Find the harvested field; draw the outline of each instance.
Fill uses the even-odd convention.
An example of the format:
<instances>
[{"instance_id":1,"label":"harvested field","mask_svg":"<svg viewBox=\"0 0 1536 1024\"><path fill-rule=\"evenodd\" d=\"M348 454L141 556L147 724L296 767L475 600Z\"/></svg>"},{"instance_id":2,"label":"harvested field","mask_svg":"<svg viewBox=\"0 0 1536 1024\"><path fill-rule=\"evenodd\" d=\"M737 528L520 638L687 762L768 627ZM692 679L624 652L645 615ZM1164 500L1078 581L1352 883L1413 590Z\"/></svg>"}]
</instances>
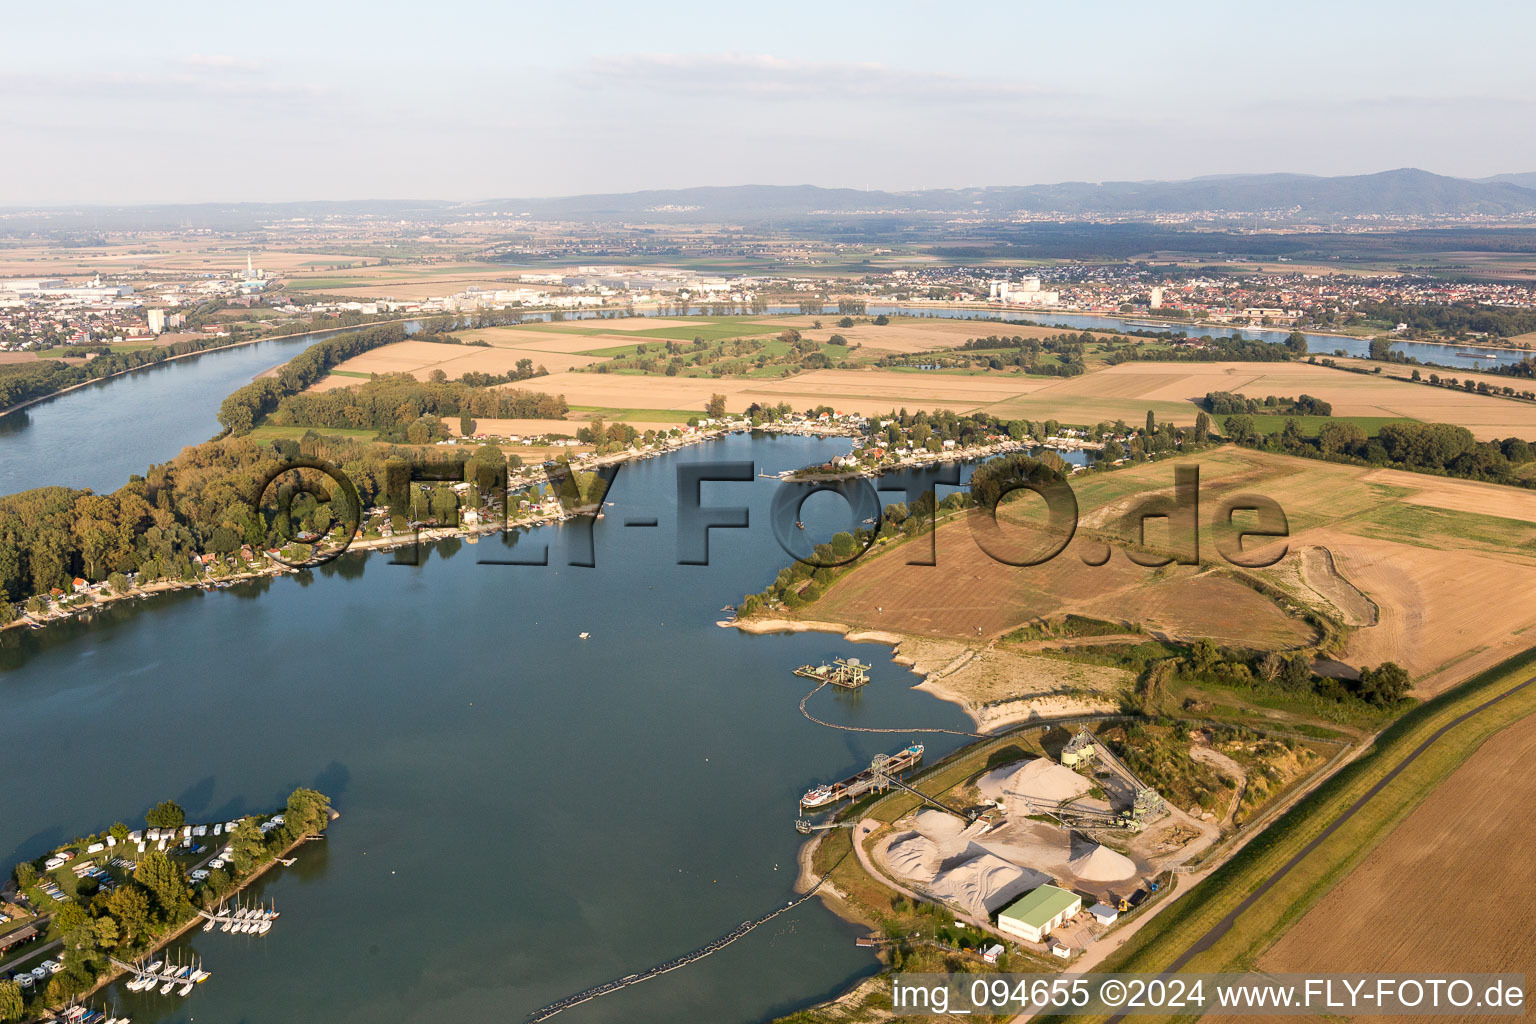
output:
<instances>
[{"instance_id":1,"label":"harvested field","mask_svg":"<svg viewBox=\"0 0 1536 1024\"><path fill-rule=\"evenodd\" d=\"M1536 828L1536 774L1523 770L1536 756L1536 718L1525 718L1491 737L1434 791L1379 845L1260 958L1260 969L1279 972L1435 973L1450 970L1474 972L1524 972L1536 957L1536 932L1527 925L1536 908L1536 864L1518 838ZM1463 1018L1424 1018L1442 1021Z\"/></svg>"},{"instance_id":2,"label":"harvested field","mask_svg":"<svg viewBox=\"0 0 1536 1024\"><path fill-rule=\"evenodd\" d=\"M870 558L832 585L812 607L811 615L859 626L941 637L993 638L1031 619L1075 613L1101 619L1140 622L1152 630L1183 638L1210 637L1218 642L1261 649L1284 649L1306 644L1315 632L1264 596L1223 573L1190 567L1143 568L1118 555L1102 566L1087 566L1080 557L1101 546L1097 542L1075 540L1062 554L1042 565L1018 568L996 561L976 543L966 522L949 521L939 527L937 566L906 566L907 552Z\"/></svg>"},{"instance_id":3,"label":"harvested field","mask_svg":"<svg viewBox=\"0 0 1536 1024\"><path fill-rule=\"evenodd\" d=\"M359 375L407 372L424 381L435 370L441 370L452 380L471 372L502 374L514 371L519 360L525 358L556 373L602 361L597 357L513 348L491 348L409 340L374 349L347 360L335 367L333 372L313 386L312 390L323 391L354 385Z\"/></svg>"},{"instance_id":4,"label":"harvested field","mask_svg":"<svg viewBox=\"0 0 1536 1024\"><path fill-rule=\"evenodd\" d=\"M485 289L538 287L518 282L519 272L498 264L471 261L452 263L375 265L347 268L339 265L349 261L335 257L310 257L305 260L285 261L285 265L262 262L269 254L263 253L256 260L264 269L282 271L289 289L345 296L352 299L389 299L397 301L416 301L462 292L472 285Z\"/></svg>"},{"instance_id":5,"label":"harvested field","mask_svg":"<svg viewBox=\"0 0 1536 1024\"><path fill-rule=\"evenodd\" d=\"M1343 660L1354 665L1373 665L1389 660L1399 663L1415 678L1415 694L1432 695L1529 647L1536 639L1530 632L1536 624L1536 565L1461 551L1433 550L1331 530L1319 530L1304 535L1305 540L1329 547L1341 571L1380 606L1380 620L1376 625L1353 632L1345 648Z\"/></svg>"},{"instance_id":6,"label":"harvested field","mask_svg":"<svg viewBox=\"0 0 1536 1024\"><path fill-rule=\"evenodd\" d=\"M1166 363L1132 362L1071 378L1041 378L1012 373L960 374L877 369L817 370L784 377L668 378L625 373L603 379L580 373L558 383L571 404L608 408L700 408L711 392L725 393L730 411L741 411L754 402L787 403L799 410L826 403L838 411L874 415L900 408L973 412L1084 424L1117 419L1138 422L1150 409L1163 421L1192 424L1204 394L1218 390L1241 392L1251 397L1313 395L1331 402L1338 417L1418 419L1464 424L1478 437L1536 436L1536 405L1446 388L1430 388L1382 376L1353 374L1305 363ZM340 367L342 380L322 381L320 389L343 386L347 373L444 371L453 377L472 370L501 374L525 357L559 375L601 361L615 351L646 341L768 337L792 326L818 341L837 333L865 345L870 354L915 352L962 345L967 339L992 333L1053 334L1054 329L900 318L885 326L862 323L852 328L809 328L812 317L637 318L539 323L459 332L462 338L489 342L491 349L470 346L450 357L432 351L430 342L405 342L359 356Z\"/></svg>"},{"instance_id":7,"label":"harvested field","mask_svg":"<svg viewBox=\"0 0 1536 1024\"><path fill-rule=\"evenodd\" d=\"M1379 620L1379 609L1372 601L1338 571L1336 562L1328 548L1311 546L1297 549L1300 573L1305 584L1340 612L1344 622L1351 626L1374 626Z\"/></svg>"},{"instance_id":8,"label":"harvested field","mask_svg":"<svg viewBox=\"0 0 1536 1024\"><path fill-rule=\"evenodd\" d=\"M1290 524L1289 555L1271 571L1257 573L1283 587L1299 572L1307 587L1336 607L1341 619L1361 625L1351 633L1341 659L1356 667L1394 660L1413 675L1418 695L1432 695L1536 642L1536 526L1531 525L1536 498L1519 489L1412 473L1327 464L1231 448L1200 454L1202 519L1209 524L1221 494L1244 491L1270 496L1286 511ZM1084 480L1076 491L1085 509L1084 525L1104 528L1142 494L1168 492L1172 467L1157 464ZM1338 577L1294 564L1312 548L1325 548L1332 554ZM1370 601L1379 607L1379 617L1372 622Z\"/></svg>"},{"instance_id":9,"label":"harvested field","mask_svg":"<svg viewBox=\"0 0 1536 1024\"><path fill-rule=\"evenodd\" d=\"M695 409L701 414L713 393L727 394L728 410L743 411L752 400L739 400L738 389L747 382L741 381L675 377L650 377L626 375L559 372L535 379L537 390L551 394L564 395L570 405L608 408ZM501 386L511 388L527 386L526 382Z\"/></svg>"},{"instance_id":10,"label":"harvested field","mask_svg":"<svg viewBox=\"0 0 1536 1024\"><path fill-rule=\"evenodd\" d=\"M1432 476L1323 463L1226 446L1189 458L1201 471L1202 557L1219 565L1214 520L1222 495L1247 492L1271 497L1285 510L1290 525L1289 552L1274 568L1252 572L1303 603L1326 610L1353 628L1339 657L1354 668L1394 660L1409 671L1419 696L1436 693L1536 642L1536 501L1523 490ZM1105 567L1088 567L1078 557L1092 530L1114 534L1121 517L1137 500L1171 490L1175 459L1072 480L1082 514L1082 528L1070 548L1042 567L1012 568L993 561L977 547L965 522L949 522L939 528L937 567L905 566L909 550L875 551L803 612L807 617L975 643L1034 619L1074 612L1105 620L1136 622L1178 638L1207 637L1246 647L1295 645L1312 632L1267 598L1224 575L1175 566L1160 570L1143 569L1117 553ZM973 682L959 671L926 685L975 709L1001 697L978 661ZM1004 505L1004 520L1026 521L1030 503Z\"/></svg>"},{"instance_id":11,"label":"harvested field","mask_svg":"<svg viewBox=\"0 0 1536 1024\"><path fill-rule=\"evenodd\" d=\"M1038 380L920 374L872 370L825 370L803 373L790 378L724 378L718 379L646 376L626 374L558 373L538 379L538 390L565 395L570 405L603 408L695 409L702 411L712 394L726 395L728 411L741 412L754 403L771 404L786 402L798 410L827 404L837 411L876 415L898 408L967 411L996 400L1000 394L1015 394L1038 386Z\"/></svg>"},{"instance_id":12,"label":"harvested field","mask_svg":"<svg viewBox=\"0 0 1536 1024\"><path fill-rule=\"evenodd\" d=\"M1478 439L1512 436L1536 436L1536 404L1394 380L1387 376L1353 374L1307 363L1166 363L1130 362L1073 378L1053 381L1028 396L984 410L999 415L1042 417L1049 414L1068 422L1088 411L1129 420L1142 417L1147 409L1164 410L1178 423L1191 421L1196 411L1193 405L1211 391L1230 391L1261 399L1268 395L1292 397L1305 393L1332 403L1334 416L1401 418L1465 425Z\"/></svg>"}]
</instances>

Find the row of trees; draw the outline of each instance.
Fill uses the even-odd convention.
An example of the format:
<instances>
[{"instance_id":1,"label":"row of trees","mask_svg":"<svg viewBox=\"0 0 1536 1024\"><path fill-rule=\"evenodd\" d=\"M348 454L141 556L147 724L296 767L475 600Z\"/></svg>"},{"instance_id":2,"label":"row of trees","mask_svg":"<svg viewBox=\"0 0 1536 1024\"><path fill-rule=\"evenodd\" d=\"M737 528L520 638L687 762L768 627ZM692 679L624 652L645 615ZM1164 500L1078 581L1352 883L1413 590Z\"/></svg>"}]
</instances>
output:
<instances>
[{"instance_id":1,"label":"row of trees","mask_svg":"<svg viewBox=\"0 0 1536 1024\"><path fill-rule=\"evenodd\" d=\"M1536 310L1481 305L1471 302L1444 304L1417 304L1407 305L1391 302L1360 302L1355 307L1354 312L1370 320L1394 324L1406 324L1409 334L1460 337L1472 334L1484 334L1504 338L1536 331Z\"/></svg>"}]
</instances>

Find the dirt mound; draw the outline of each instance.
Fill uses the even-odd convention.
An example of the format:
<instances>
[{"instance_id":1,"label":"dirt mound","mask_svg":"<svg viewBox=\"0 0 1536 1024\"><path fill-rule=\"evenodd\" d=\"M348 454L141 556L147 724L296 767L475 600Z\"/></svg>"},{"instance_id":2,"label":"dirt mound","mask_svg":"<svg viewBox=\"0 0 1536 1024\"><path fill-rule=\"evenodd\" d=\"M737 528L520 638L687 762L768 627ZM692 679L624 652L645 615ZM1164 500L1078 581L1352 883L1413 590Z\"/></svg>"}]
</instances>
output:
<instances>
[{"instance_id":1,"label":"dirt mound","mask_svg":"<svg viewBox=\"0 0 1536 1024\"><path fill-rule=\"evenodd\" d=\"M1101 845L1094 845L1090 851L1075 858L1069 862L1069 867L1073 874L1085 881L1111 882L1129 878L1136 874L1136 866L1128 857Z\"/></svg>"}]
</instances>

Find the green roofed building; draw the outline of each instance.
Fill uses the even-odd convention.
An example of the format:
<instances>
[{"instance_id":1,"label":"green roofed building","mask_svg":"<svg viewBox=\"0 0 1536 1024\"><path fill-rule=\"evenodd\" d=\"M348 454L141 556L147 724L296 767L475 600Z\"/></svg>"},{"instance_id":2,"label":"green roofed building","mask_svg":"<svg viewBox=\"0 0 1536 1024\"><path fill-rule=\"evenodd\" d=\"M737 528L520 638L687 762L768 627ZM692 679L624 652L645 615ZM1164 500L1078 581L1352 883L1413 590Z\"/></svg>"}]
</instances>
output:
<instances>
[{"instance_id":1,"label":"green roofed building","mask_svg":"<svg viewBox=\"0 0 1536 1024\"><path fill-rule=\"evenodd\" d=\"M999 931L1033 942L1041 942L1053 929L1078 912L1082 905L1081 898L1072 892L1047 883L1033 890L1002 910L997 917Z\"/></svg>"}]
</instances>

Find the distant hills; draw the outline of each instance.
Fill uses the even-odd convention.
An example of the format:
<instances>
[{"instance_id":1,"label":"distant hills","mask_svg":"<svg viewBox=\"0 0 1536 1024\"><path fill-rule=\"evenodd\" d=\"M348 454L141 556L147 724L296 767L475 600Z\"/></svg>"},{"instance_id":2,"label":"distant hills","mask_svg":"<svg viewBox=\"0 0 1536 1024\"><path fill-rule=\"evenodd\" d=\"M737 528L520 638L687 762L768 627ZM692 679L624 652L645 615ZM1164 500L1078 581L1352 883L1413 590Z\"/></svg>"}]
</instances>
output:
<instances>
[{"instance_id":1,"label":"distant hills","mask_svg":"<svg viewBox=\"0 0 1536 1024\"><path fill-rule=\"evenodd\" d=\"M400 220L446 221L493 214L586 222L721 223L782 227L811 232L836 224L931 225L958 217L1005 221L1024 215L1069 221L1108 217L1135 221L1172 216L1223 221L1250 215L1293 223L1337 223L1359 218L1501 218L1536 213L1536 172L1503 174L1474 181L1406 168L1372 174L1328 177L1284 173L1211 176L1179 181L1105 181L892 192L799 185L715 186L546 198L514 198L464 202L433 200L379 200L117 206L86 204L32 208L0 218L0 230L79 231L194 228L254 229L288 220L367 216Z\"/></svg>"},{"instance_id":2,"label":"distant hills","mask_svg":"<svg viewBox=\"0 0 1536 1024\"><path fill-rule=\"evenodd\" d=\"M1332 220L1360 217L1440 217L1507 216L1536 211L1536 174L1505 175L1478 182L1408 168L1366 175L1323 177L1295 174L1222 175L1180 181L1088 182L892 192L825 188L809 185L704 187L539 199L506 199L467 205L469 209L573 219L647 218L663 221L754 221L859 215L972 215L1005 217L1016 214L1060 214L1066 217L1279 214L1298 220Z\"/></svg>"},{"instance_id":3,"label":"distant hills","mask_svg":"<svg viewBox=\"0 0 1536 1024\"><path fill-rule=\"evenodd\" d=\"M1536 172L1503 174L1480 180L1487 182L1497 182L1508 183L1527 188L1536 189Z\"/></svg>"}]
</instances>

